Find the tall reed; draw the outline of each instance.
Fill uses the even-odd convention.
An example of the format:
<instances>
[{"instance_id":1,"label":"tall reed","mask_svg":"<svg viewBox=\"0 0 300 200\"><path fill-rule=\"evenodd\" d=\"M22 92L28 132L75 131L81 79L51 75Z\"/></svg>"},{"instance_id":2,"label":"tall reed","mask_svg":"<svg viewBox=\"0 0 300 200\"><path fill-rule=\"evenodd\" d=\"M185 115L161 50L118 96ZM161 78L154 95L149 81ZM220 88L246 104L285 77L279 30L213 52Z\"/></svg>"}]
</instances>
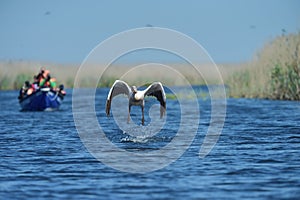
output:
<instances>
[{"instance_id":1,"label":"tall reed","mask_svg":"<svg viewBox=\"0 0 300 200\"><path fill-rule=\"evenodd\" d=\"M299 33L286 35L282 35L265 44L263 48L261 49L253 60L231 74L226 80L226 82L230 88L230 96L235 97L261 98L265 98L287 100L300 100L300 31Z\"/></svg>"}]
</instances>

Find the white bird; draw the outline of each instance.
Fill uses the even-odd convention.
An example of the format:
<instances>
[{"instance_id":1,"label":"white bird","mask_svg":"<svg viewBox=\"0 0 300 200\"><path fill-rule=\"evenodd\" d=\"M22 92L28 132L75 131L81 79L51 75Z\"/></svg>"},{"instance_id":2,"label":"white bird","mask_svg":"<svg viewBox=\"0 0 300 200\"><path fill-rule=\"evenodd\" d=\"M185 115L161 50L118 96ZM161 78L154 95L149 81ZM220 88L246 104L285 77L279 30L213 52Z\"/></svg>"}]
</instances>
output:
<instances>
[{"instance_id":1,"label":"white bird","mask_svg":"<svg viewBox=\"0 0 300 200\"><path fill-rule=\"evenodd\" d=\"M120 94L126 94L129 100L128 115L127 123L128 122L129 124L130 118L130 114L131 106L140 106L142 110L142 125L144 125L144 108L145 102L144 100L145 96L155 96L160 103L160 118L161 118L165 115L166 109L166 97L164 89L161 83L159 82L155 82L153 83L144 90L140 91L137 90L136 86L134 86L130 87L126 82L120 80L116 80L112 86L107 97L106 106L106 113L108 117L110 114L111 103L113 98L114 97Z\"/></svg>"}]
</instances>

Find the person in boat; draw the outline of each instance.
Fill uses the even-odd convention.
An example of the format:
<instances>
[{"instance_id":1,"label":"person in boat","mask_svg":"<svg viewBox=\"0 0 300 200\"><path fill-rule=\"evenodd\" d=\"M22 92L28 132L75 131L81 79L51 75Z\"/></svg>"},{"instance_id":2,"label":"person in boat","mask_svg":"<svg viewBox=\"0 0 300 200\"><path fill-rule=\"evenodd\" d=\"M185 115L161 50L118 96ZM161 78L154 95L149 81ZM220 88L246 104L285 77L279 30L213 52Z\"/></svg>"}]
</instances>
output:
<instances>
[{"instance_id":1,"label":"person in boat","mask_svg":"<svg viewBox=\"0 0 300 200\"><path fill-rule=\"evenodd\" d=\"M27 91L26 95L28 96L32 94L35 90L35 89L33 85L34 84L30 84L30 86Z\"/></svg>"},{"instance_id":2,"label":"person in boat","mask_svg":"<svg viewBox=\"0 0 300 200\"><path fill-rule=\"evenodd\" d=\"M20 99L24 98L24 97L27 93L27 92L30 87L30 82L29 81L25 81L21 89L20 88L18 99Z\"/></svg>"},{"instance_id":3,"label":"person in boat","mask_svg":"<svg viewBox=\"0 0 300 200\"><path fill-rule=\"evenodd\" d=\"M37 74L39 75L36 75L37 82L39 83L43 77L44 71L45 73L45 68L43 67L39 70L41 71Z\"/></svg>"},{"instance_id":4,"label":"person in boat","mask_svg":"<svg viewBox=\"0 0 300 200\"><path fill-rule=\"evenodd\" d=\"M67 93L64 91L64 87L65 86L61 85L57 88L57 86L56 79L51 77L50 72L49 70L43 70L42 78L41 79L39 83L39 87L48 87L52 90L56 92L59 92L60 95L63 96Z\"/></svg>"},{"instance_id":5,"label":"person in boat","mask_svg":"<svg viewBox=\"0 0 300 200\"><path fill-rule=\"evenodd\" d=\"M66 94L66 91L64 90L64 86L62 83L60 86L59 84L58 90L59 96L63 99Z\"/></svg>"},{"instance_id":6,"label":"person in boat","mask_svg":"<svg viewBox=\"0 0 300 200\"><path fill-rule=\"evenodd\" d=\"M45 87L49 87L49 81L51 77L50 76L50 71L48 70L44 70L40 72L44 72L39 76L38 74L39 78L39 86L40 88Z\"/></svg>"},{"instance_id":7,"label":"person in boat","mask_svg":"<svg viewBox=\"0 0 300 200\"><path fill-rule=\"evenodd\" d=\"M51 78L50 71L48 70L44 70L41 78L39 82L39 87L48 87L55 91L56 89L56 80L55 78Z\"/></svg>"},{"instance_id":8,"label":"person in boat","mask_svg":"<svg viewBox=\"0 0 300 200\"><path fill-rule=\"evenodd\" d=\"M34 87L34 91L35 91L39 89L39 83L38 76L36 75L34 75L33 80L34 78L34 82L32 84L33 89Z\"/></svg>"},{"instance_id":9,"label":"person in boat","mask_svg":"<svg viewBox=\"0 0 300 200\"><path fill-rule=\"evenodd\" d=\"M29 81L25 81L21 89L20 88L18 99L22 99L27 96L32 94L35 90L34 86L32 83L31 85Z\"/></svg>"},{"instance_id":10,"label":"person in boat","mask_svg":"<svg viewBox=\"0 0 300 200\"><path fill-rule=\"evenodd\" d=\"M40 82L43 78L43 74L45 73L45 68L41 68L41 69L38 75L35 75L33 78L34 80L32 84L28 81L25 81L21 89L20 90L19 94L18 99L22 99L27 96L32 94L34 92L39 89L40 83Z\"/></svg>"}]
</instances>

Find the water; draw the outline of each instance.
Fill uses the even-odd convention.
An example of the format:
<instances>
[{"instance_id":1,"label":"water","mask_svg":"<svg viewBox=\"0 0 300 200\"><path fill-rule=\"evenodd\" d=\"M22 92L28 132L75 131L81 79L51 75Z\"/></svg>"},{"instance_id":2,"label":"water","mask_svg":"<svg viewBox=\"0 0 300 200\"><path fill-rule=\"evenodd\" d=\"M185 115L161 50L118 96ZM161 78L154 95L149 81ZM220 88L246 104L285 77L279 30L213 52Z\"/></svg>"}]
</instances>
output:
<instances>
[{"instance_id":1,"label":"water","mask_svg":"<svg viewBox=\"0 0 300 200\"><path fill-rule=\"evenodd\" d=\"M118 171L101 163L90 154L81 141L75 128L72 111L71 92L70 90L59 112L21 112L17 100L17 91L1 92L0 117L0 199L51 199L55 198L66 199L185 199L217 198L234 199L248 198L263 199L280 199L287 198L296 199L300 197L300 106L299 102L246 99L229 99L227 103L227 114L224 128L218 142L209 155L199 160L198 153L208 127L210 118L210 99L199 99L201 111L200 125L196 136L188 150L177 160L164 168L150 173L138 174L127 173ZM150 138L137 139L119 129L112 118L106 118L104 111L97 110L97 116L104 129L108 131L107 136L116 146L133 152L157 150L172 140L175 131L178 127L179 116L174 114L178 106L178 102L174 100L167 100L168 111L167 123L162 132ZM108 89L102 89L97 92L96 103L104 99ZM134 122L139 123L140 112L138 108L132 113ZM103 107L95 105L97 109Z\"/></svg>"}]
</instances>

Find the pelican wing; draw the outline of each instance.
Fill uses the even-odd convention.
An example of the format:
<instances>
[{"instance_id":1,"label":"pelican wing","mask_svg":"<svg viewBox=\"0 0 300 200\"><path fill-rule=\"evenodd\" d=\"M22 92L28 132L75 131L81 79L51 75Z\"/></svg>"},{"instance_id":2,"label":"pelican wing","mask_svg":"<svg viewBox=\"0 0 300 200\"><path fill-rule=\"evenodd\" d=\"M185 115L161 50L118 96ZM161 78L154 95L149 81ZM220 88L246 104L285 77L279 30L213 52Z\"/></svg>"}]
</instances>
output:
<instances>
[{"instance_id":1,"label":"pelican wing","mask_svg":"<svg viewBox=\"0 0 300 200\"><path fill-rule=\"evenodd\" d=\"M160 103L161 107L160 108L160 115L161 119L165 114L166 110L166 97L164 89L161 83L159 82L153 82L149 87L145 89L145 95L150 96L155 96Z\"/></svg>"},{"instance_id":2,"label":"pelican wing","mask_svg":"<svg viewBox=\"0 0 300 200\"><path fill-rule=\"evenodd\" d=\"M106 115L109 116L110 114L111 103L113 98L114 97L120 94L124 94L128 96L129 97L131 92L131 88L129 86L126 82L120 80L116 80L112 86L107 97L106 106Z\"/></svg>"}]
</instances>

